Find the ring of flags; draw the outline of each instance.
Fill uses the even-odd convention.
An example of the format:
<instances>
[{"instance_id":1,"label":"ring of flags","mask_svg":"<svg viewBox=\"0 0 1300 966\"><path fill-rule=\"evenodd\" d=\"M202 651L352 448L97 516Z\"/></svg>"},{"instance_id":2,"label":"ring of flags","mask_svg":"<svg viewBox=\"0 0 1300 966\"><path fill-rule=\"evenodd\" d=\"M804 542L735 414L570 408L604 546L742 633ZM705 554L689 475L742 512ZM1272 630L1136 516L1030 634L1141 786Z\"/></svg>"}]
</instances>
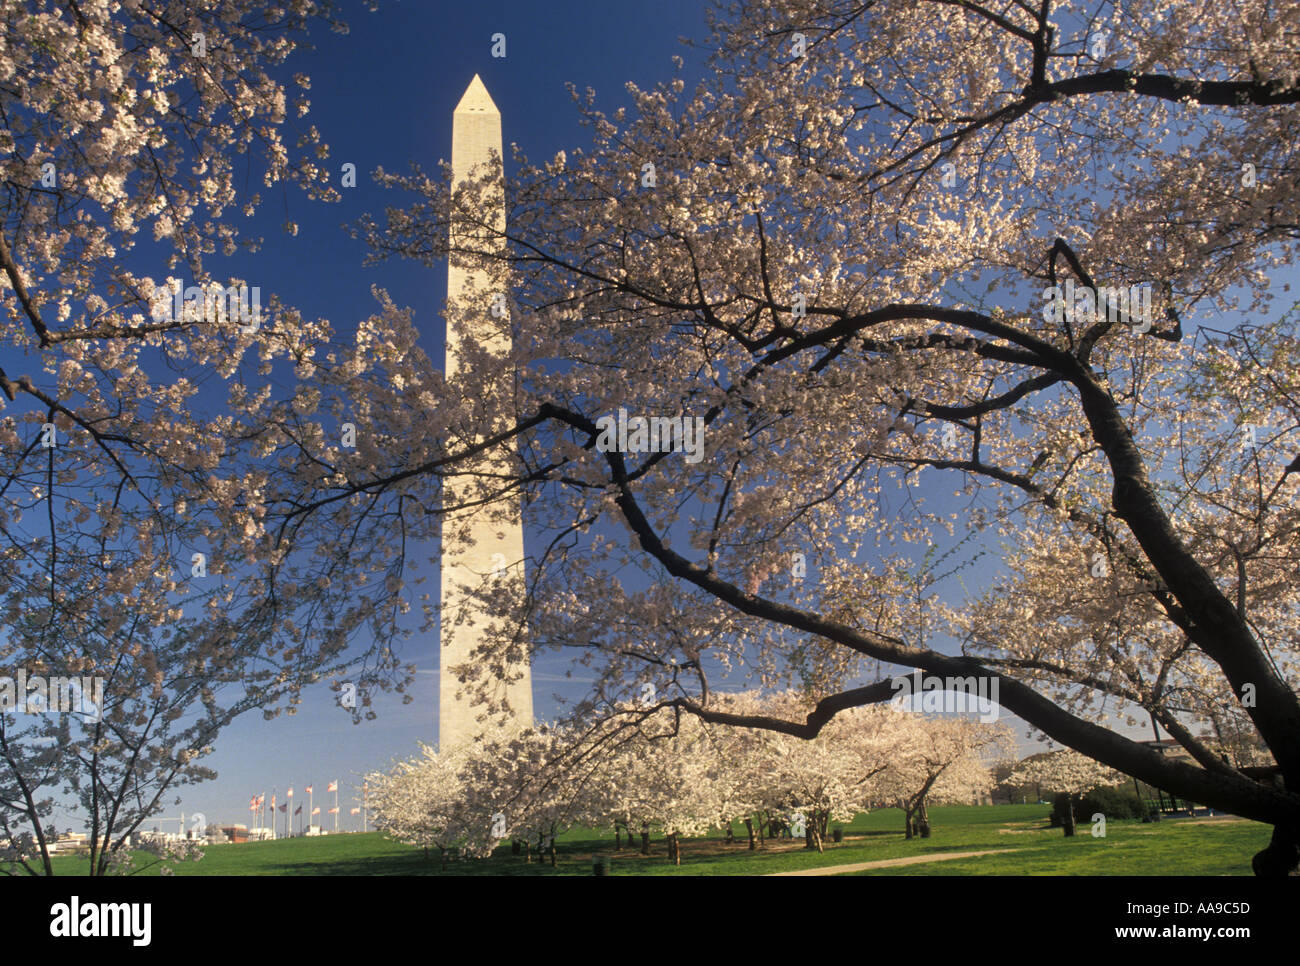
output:
<instances>
[{"instance_id":1,"label":"ring of flags","mask_svg":"<svg viewBox=\"0 0 1300 966\"><path fill-rule=\"evenodd\" d=\"M285 793L286 802L278 803L276 793L272 793L270 801L270 810L273 816L277 811L282 814L288 814L295 790L290 786ZM262 812L266 803L266 794L262 793L251 796L249 803L249 810L255 813ZM325 814L337 815L341 813L337 803L338 779L328 783L327 792L336 793L336 804L326 809ZM308 814L310 818L320 815L323 810L318 806L312 806ZM362 807L352 807L347 814L354 816L361 814ZM291 813L295 816L300 816L303 812L303 805L299 804ZM308 796L313 796L314 785L309 784L303 787ZM368 789L363 783L363 799ZM337 832L337 818L334 826Z\"/></svg>"}]
</instances>

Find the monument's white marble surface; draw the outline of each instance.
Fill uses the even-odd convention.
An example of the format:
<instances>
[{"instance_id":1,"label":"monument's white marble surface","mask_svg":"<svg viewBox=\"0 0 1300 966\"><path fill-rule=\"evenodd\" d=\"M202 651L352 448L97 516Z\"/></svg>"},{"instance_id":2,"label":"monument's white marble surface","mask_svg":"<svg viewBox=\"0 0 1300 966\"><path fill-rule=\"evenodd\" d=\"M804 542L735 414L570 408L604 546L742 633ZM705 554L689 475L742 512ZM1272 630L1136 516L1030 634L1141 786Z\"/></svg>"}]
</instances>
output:
<instances>
[{"instance_id":1,"label":"monument's white marble surface","mask_svg":"<svg viewBox=\"0 0 1300 966\"><path fill-rule=\"evenodd\" d=\"M446 669L469 662L488 619L456 591L459 585L504 579L508 592L520 600L524 592L523 536L520 504L518 498L496 502L489 513L479 511L471 521L467 511L454 514L443 523L441 658L439 713L439 747L444 750L480 735L532 726L532 683L525 649L511 666L510 677L522 671L522 678L511 683L499 682L495 694L506 699L513 713L507 722L479 722L485 706L472 706L469 695L456 693L465 687ZM509 292L500 264L487 255L475 260L452 259L449 265L445 372L452 387L462 382L477 411L475 430L480 439L490 430L503 428L514 421L513 371L509 366L493 366L490 358L504 356L510 349L509 317L505 312L492 313L493 297ZM480 78L475 75L453 115L452 169L454 186L483 175L485 164L499 178L502 152L501 115ZM471 474L506 478L517 469L510 450L497 446L468 469L468 474L444 482L444 507L481 497L481 491ZM483 225L504 232L506 218L504 197L494 191L484 206ZM468 226L459 230L458 239L472 238L478 251L500 251L500 238Z\"/></svg>"}]
</instances>

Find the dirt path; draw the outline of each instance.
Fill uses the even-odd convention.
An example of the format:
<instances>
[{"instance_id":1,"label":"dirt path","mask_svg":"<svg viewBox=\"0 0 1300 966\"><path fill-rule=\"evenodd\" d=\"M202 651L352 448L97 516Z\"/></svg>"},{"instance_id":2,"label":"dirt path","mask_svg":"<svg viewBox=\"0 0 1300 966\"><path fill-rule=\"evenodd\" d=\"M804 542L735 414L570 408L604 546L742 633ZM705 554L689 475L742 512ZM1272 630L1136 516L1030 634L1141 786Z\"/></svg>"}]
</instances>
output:
<instances>
[{"instance_id":1,"label":"dirt path","mask_svg":"<svg viewBox=\"0 0 1300 966\"><path fill-rule=\"evenodd\" d=\"M1018 851L1015 849L995 849L978 851L937 853L926 855L879 860L857 863L772 873L766 874L773 876L821 876L841 874L879 868L894 867L980 856L1005 852Z\"/></svg>"}]
</instances>

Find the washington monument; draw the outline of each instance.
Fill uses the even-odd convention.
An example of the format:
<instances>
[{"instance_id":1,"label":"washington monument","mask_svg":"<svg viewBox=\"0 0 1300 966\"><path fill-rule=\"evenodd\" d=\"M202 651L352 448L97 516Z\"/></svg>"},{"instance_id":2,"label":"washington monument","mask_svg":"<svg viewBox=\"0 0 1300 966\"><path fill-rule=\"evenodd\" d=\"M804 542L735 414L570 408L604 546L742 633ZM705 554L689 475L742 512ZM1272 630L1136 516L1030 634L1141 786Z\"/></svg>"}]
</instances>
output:
<instances>
[{"instance_id":1,"label":"washington monument","mask_svg":"<svg viewBox=\"0 0 1300 966\"><path fill-rule=\"evenodd\" d=\"M453 250L469 247L485 256L449 258L445 373L449 386L463 390L473 413L470 438L453 441L453 446L479 441L514 422L514 371L499 361L510 352L508 281L501 262L489 254L502 251L506 218L503 185L501 116L480 78L476 74L454 111L452 145L453 191L472 183L481 188L477 226L454 220L452 227ZM470 694L456 696L461 685L451 668L483 659L472 654L490 620L476 601L464 599L461 586L486 587L516 603L524 593L523 531L519 495L512 495L478 511L453 513L444 517L442 542L439 701L439 749L444 751L480 735L506 733L532 726L532 688L526 646L514 649L504 667L507 680L496 679L492 703L508 702L511 714L504 723L476 721L488 706L472 704ZM443 505L449 507L486 498L517 470L513 450L503 446L493 448L444 482Z\"/></svg>"}]
</instances>

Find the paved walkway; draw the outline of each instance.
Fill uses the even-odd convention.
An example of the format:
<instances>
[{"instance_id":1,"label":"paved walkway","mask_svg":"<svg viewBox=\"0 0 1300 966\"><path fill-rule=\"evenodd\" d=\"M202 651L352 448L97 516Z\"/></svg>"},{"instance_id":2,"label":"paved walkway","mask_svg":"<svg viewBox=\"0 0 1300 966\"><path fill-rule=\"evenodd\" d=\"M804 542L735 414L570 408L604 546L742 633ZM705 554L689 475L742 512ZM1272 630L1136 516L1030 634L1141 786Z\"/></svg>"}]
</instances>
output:
<instances>
[{"instance_id":1,"label":"paved walkway","mask_svg":"<svg viewBox=\"0 0 1300 966\"><path fill-rule=\"evenodd\" d=\"M1018 851L1014 849L995 849L978 851L937 853L925 855L879 860L850 864L814 868L772 873L766 874L772 876L824 876L855 872L878 868L895 867L973 857L999 853Z\"/></svg>"}]
</instances>

